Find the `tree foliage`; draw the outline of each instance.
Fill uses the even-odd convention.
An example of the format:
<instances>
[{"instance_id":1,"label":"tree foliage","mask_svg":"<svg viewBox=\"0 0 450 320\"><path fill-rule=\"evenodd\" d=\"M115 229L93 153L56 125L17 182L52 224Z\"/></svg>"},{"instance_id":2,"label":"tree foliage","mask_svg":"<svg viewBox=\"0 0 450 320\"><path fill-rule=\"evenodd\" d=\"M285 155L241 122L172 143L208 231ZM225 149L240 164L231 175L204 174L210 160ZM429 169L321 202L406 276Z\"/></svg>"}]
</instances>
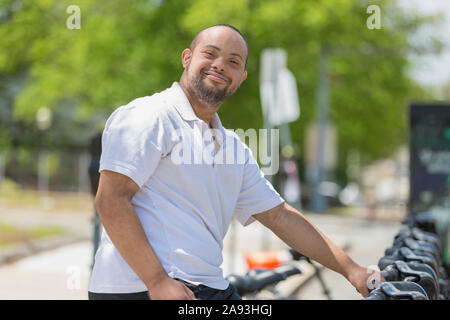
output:
<instances>
[{"instance_id":1,"label":"tree foliage","mask_svg":"<svg viewBox=\"0 0 450 320\"><path fill-rule=\"evenodd\" d=\"M25 70L27 78L20 82L21 89L8 101L4 100L0 108L12 110L1 114L9 117L9 121L1 119L0 140L11 132L8 123L22 123L24 130L35 127L36 111L44 106L53 110L54 117L52 129L44 133L48 144L63 145L87 145L87 140L115 108L140 96L150 95L166 88L182 74L181 51L187 47L198 30L217 23L229 23L241 29L249 45L248 78L234 96L224 103L219 112L224 125L229 128L262 128L262 117L259 96L259 59L262 49L269 47L282 47L288 52L288 67L296 76L302 110L300 119L290 125L294 143L303 146L306 124L315 120L318 61L319 52L325 48L330 52L330 120L338 127L339 154L344 155L351 149L356 149L368 160L389 154L401 143L405 143L406 129L406 107L409 100L424 98L426 93L408 77L410 65L406 56L409 49L408 38L414 30L432 19L408 15L395 6L395 0L370 1L381 7L382 29L369 30L366 26L368 1L340 0L331 1L321 0L235 0L221 1L199 0L116 0L111 2L88 0L6 0L0 4L0 73L4 79L12 79L14 75ZM81 30L66 28L67 7L74 4L81 8ZM6 84L0 88L0 96L5 96L11 88Z\"/></svg>"}]
</instances>

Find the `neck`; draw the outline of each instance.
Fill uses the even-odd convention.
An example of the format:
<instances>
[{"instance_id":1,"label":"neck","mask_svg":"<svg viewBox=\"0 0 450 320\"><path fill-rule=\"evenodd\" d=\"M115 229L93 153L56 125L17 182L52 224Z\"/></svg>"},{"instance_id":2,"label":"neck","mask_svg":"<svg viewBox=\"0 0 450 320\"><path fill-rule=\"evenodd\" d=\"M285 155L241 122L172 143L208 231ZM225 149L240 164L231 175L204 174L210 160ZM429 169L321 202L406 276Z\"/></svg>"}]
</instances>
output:
<instances>
[{"instance_id":1,"label":"neck","mask_svg":"<svg viewBox=\"0 0 450 320\"><path fill-rule=\"evenodd\" d=\"M206 122L210 126L211 126L210 122L212 118L219 108L221 104L215 105L205 104L189 91L187 88L186 78L183 75L180 80L179 84L185 94L191 105L197 117Z\"/></svg>"}]
</instances>

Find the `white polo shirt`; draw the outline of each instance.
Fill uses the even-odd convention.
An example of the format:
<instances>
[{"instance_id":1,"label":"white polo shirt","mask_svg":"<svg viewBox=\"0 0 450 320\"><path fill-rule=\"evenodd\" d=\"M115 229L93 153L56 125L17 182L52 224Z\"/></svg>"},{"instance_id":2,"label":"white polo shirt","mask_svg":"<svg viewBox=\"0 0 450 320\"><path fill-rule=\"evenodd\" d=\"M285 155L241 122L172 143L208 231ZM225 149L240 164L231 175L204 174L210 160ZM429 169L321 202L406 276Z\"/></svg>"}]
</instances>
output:
<instances>
[{"instance_id":1,"label":"white polo shirt","mask_svg":"<svg viewBox=\"0 0 450 320\"><path fill-rule=\"evenodd\" d=\"M132 199L132 204L141 222L148 240L169 276L182 279L194 284L200 284L219 289L226 289L229 283L225 280L221 269L223 240L233 216L244 226L254 222L252 215L271 209L284 201L265 178L249 149L234 132L224 129L216 113L211 122L213 130L202 120L197 117L179 84L174 82L172 87L148 97L139 98L115 110L108 119L102 137L102 151L99 171L110 170L123 174L133 179L140 188ZM88 290L99 293L125 293L147 291L146 286L121 256L103 228L101 243L97 252ZM217 150L212 143L211 131L215 131Z\"/></svg>"}]
</instances>

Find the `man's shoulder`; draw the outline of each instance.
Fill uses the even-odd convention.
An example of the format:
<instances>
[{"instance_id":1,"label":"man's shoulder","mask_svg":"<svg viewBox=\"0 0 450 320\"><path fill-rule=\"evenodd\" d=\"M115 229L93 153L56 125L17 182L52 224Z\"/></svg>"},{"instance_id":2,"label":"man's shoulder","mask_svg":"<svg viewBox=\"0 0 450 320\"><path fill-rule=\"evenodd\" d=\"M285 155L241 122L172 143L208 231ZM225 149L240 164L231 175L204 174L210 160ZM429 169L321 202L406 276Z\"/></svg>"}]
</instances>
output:
<instances>
[{"instance_id":1,"label":"man's shoulder","mask_svg":"<svg viewBox=\"0 0 450 320\"><path fill-rule=\"evenodd\" d=\"M111 116L120 113L122 116L135 121L145 121L162 119L170 117L174 114L170 104L166 100L167 90L163 90L165 91L157 92L150 96L145 96L136 98L131 101L130 102L115 109Z\"/></svg>"},{"instance_id":2,"label":"man's shoulder","mask_svg":"<svg viewBox=\"0 0 450 320\"><path fill-rule=\"evenodd\" d=\"M127 104L120 107L119 108L130 111L134 110L139 113L140 112L146 113L150 115L156 115L160 113L165 113L168 109L168 105L165 98L165 91L154 93L154 94L150 96L138 97L131 101Z\"/></svg>"}]
</instances>

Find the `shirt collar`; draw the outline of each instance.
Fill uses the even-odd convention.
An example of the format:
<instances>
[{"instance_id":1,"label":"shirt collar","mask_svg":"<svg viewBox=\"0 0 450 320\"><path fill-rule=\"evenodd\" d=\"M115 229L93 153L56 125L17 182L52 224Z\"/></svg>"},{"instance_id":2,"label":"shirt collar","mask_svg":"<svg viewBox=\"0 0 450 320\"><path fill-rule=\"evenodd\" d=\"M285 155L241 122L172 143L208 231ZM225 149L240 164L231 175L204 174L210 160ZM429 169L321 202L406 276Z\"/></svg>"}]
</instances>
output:
<instances>
[{"instance_id":1,"label":"shirt collar","mask_svg":"<svg viewBox=\"0 0 450 320\"><path fill-rule=\"evenodd\" d=\"M172 102L174 106L177 110L183 119L187 121L200 120L195 114L195 113L191 105L184 92L180 86L178 82L174 82L169 90L173 92L172 97Z\"/></svg>"},{"instance_id":2,"label":"shirt collar","mask_svg":"<svg viewBox=\"0 0 450 320\"><path fill-rule=\"evenodd\" d=\"M172 91L172 103L178 112L185 121L195 121L193 120L203 121L197 117L191 105L184 92L180 86L178 82L174 82L169 90ZM211 127L214 129L218 129L223 134L219 135L216 135L216 139L221 143L222 143L225 137L225 130L216 111L211 119Z\"/></svg>"}]
</instances>

